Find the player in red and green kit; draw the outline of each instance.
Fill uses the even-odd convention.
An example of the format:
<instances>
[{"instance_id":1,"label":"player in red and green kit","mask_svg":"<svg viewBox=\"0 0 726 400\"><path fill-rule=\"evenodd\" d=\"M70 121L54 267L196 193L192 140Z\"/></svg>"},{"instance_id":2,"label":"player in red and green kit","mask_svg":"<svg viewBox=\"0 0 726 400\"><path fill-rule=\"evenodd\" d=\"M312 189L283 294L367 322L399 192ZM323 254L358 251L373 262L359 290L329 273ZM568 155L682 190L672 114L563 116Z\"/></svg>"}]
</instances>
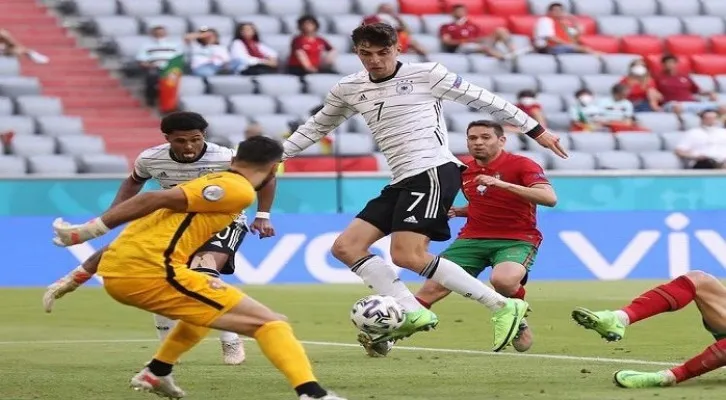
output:
<instances>
[{"instance_id":1,"label":"player in red and green kit","mask_svg":"<svg viewBox=\"0 0 726 400\"><path fill-rule=\"evenodd\" d=\"M476 277L487 267L493 266L490 281L496 291L507 297L524 299L529 269L533 265L542 236L537 228L536 209L538 205L553 207L557 200L556 195L541 167L531 159L503 151L506 139L502 126L491 121L474 121L467 127L467 146L473 160L467 163L467 168L463 173L463 192L469 204L463 207L452 207L450 217L466 217L467 221L457 238L441 255L463 267L467 272ZM450 291L439 284L428 280L415 295L422 305L429 307L448 295ZM524 319L512 344L519 352L528 350L532 342L531 331Z\"/></svg>"}]
</instances>

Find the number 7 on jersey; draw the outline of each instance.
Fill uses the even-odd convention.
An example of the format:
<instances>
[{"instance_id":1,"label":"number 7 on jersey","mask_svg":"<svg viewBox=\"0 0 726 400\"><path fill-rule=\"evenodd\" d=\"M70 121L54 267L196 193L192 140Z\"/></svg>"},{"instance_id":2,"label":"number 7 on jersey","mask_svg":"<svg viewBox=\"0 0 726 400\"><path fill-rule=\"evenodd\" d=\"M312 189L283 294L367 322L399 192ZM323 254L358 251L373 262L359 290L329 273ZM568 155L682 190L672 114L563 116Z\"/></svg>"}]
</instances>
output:
<instances>
[{"instance_id":1,"label":"number 7 on jersey","mask_svg":"<svg viewBox=\"0 0 726 400\"><path fill-rule=\"evenodd\" d=\"M381 117L382 107L383 109L384 102L377 102L373 105L378 107L377 116L377 121L380 121Z\"/></svg>"}]
</instances>

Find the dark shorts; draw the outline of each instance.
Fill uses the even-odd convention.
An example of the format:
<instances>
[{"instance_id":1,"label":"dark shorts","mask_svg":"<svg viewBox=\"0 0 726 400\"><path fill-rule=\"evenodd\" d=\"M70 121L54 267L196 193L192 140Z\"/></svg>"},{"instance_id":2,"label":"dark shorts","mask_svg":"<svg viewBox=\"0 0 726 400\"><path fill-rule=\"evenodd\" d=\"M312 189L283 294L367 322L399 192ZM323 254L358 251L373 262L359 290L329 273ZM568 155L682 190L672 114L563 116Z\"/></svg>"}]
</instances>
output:
<instances>
[{"instance_id":1,"label":"dark shorts","mask_svg":"<svg viewBox=\"0 0 726 400\"><path fill-rule=\"evenodd\" d=\"M724 339L726 339L726 332L718 332L707 324L705 320L702 320L704 328L714 337L714 339L717 341Z\"/></svg>"},{"instance_id":2,"label":"dark shorts","mask_svg":"<svg viewBox=\"0 0 726 400\"><path fill-rule=\"evenodd\" d=\"M228 259L225 265L221 268L219 272L226 275L233 274L235 270L235 255L246 235L249 231L243 216L240 216L224 229L216 234L196 251L189 261L191 261L197 253L204 252L210 252L223 253L228 255Z\"/></svg>"},{"instance_id":3,"label":"dark shorts","mask_svg":"<svg viewBox=\"0 0 726 400\"><path fill-rule=\"evenodd\" d=\"M434 241L445 241L451 238L447 214L455 199L461 187L462 180L461 175L462 168L452 162L429 170L417 175L407 178L400 182L384 187L379 196L369 201L365 207L356 217L373 225L387 235L398 231L413 232L422 234Z\"/></svg>"},{"instance_id":4,"label":"dark shorts","mask_svg":"<svg viewBox=\"0 0 726 400\"><path fill-rule=\"evenodd\" d=\"M441 257L445 258L457 264L466 270L471 276L478 277L488 266L495 266L503 262L514 262L524 266L527 271L523 279L522 284L526 283L530 269L534 262L538 251L537 247L530 243L523 241L515 240L493 239L456 239L448 248L442 252Z\"/></svg>"}]
</instances>

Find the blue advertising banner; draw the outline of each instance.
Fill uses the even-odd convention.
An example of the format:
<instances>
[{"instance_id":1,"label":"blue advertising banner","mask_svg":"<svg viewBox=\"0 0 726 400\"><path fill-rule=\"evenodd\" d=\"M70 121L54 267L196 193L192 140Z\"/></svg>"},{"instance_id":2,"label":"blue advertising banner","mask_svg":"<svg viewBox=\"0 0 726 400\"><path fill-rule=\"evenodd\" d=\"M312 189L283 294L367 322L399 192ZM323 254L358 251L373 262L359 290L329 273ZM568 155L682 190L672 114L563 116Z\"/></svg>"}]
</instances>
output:
<instances>
[{"instance_id":1,"label":"blue advertising banner","mask_svg":"<svg viewBox=\"0 0 726 400\"><path fill-rule=\"evenodd\" d=\"M532 270L531 279L536 280L575 280L666 279L680 275L693 269L699 269L726 278L726 211L662 212L560 212L554 211L540 215L540 222L545 239ZM286 283L357 283L359 279L329 254L332 244L354 215L290 215L276 216L277 237L261 240L253 236L246 238L236 259L238 268L235 275L226 278L231 282L250 284ZM104 237L72 248L56 248L51 242L53 217L0 217L0 230L3 236L0 247L5 267L0 277L0 286L43 286L53 282L117 235L118 229ZM373 250L390 261L388 238L377 242ZM414 274L403 270L401 278L408 281L421 280ZM452 221L452 229L455 234L463 224L462 218ZM441 252L448 243L433 243L432 252ZM84 219L72 218L70 222L80 222Z\"/></svg>"}]
</instances>

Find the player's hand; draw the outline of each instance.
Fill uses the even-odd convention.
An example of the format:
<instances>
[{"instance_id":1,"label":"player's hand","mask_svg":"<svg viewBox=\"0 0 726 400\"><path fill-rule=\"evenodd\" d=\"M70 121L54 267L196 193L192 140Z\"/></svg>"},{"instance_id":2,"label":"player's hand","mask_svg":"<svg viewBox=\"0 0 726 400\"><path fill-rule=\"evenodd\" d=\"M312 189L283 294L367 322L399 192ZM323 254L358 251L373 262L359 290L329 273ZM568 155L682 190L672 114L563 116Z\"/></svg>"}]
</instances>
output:
<instances>
[{"instance_id":1,"label":"player's hand","mask_svg":"<svg viewBox=\"0 0 726 400\"><path fill-rule=\"evenodd\" d=\"M273 226L271 223L270 219L264 218L255 218L250 228L251 232L254 234L259 234L259 238L264 238L271 237L275 235L275 231Z\"/></svg>"},{"instance_id":2,"label":"player's hand","mask_svg":"<svg viewBox=\"0 0 726 400\"><path fill-rule=\"evenodd\" d=\"M453 218L457 217L456 207L454 207L452 206L449 210L447 214L448 218Z\"/></svg>"},{"instance_id":3,"label":"player's hand","mask_svg":"<svg viewBox=\"0 0 726 400\"><path fill-rule=\"evenodd\" d=\"M53 223L54 235L53 242L58 246L65 247L83 243L91 239L101 236L109 231L109 228L104 224L100 218L96 218L83 224L71 224L65 221L61 218L56 218Z\"/></svg>"},{"instance_id":4,"label":"player's hand","mask_svg":"<svg viewBox=\"0 0 726 400\"><path fill-rule=\"evenodd\" d=\"M542 146L549 149L553 152L558 156L564 159L568 159L568 155L561 143L559 137L555 135L548 131L546 131L535 140Z\"/></svg>"},{"instance_id":5,"label":"player's hand","mask_svg":"<svg viewBox=\"0 0 726 400\"><path fill-rule=\"evenodd\" d=\"M499 179L492 176L486 175L480 175L476 177L476 182L481 185L487 186L503 188L507 185L507 183Z\"/></svg>"}]
</instances>

